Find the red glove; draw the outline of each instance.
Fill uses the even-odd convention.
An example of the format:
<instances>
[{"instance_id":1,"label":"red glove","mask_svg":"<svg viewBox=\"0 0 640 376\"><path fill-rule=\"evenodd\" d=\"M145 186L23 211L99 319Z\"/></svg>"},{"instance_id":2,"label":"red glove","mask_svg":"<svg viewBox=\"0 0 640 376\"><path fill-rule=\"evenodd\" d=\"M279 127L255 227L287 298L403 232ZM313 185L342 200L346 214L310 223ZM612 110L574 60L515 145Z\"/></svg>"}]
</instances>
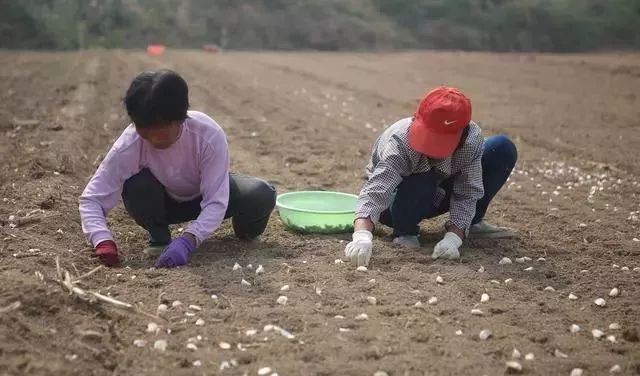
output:
<instances>
[{"instance_id":1,"label":"red glove","mask_svg":"<svg viewBox=\"0 0 640 376\"><path fill-rule=\"evenodd\" d=\"M119 260L117 247L114 241L110 240L105 240L107 241L103 241L96 246L96 250L95 254L101 261L105 265L109 267L119 264Z\"/></svg>"}]
</instances>

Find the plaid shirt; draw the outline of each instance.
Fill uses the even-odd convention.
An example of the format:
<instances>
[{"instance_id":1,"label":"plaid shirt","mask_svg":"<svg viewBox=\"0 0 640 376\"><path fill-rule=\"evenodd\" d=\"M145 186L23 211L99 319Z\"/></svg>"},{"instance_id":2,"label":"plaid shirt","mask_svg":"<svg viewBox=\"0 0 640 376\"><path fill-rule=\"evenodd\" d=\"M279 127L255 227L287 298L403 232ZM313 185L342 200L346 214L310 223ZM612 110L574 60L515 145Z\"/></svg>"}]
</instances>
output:
<instances>
[{"instance_id":1,"label":"plaid shirt","mask_svg":"<svg viewBox=\"0 0 640 376\"><path fill-rule=\"evenodd\" d=\"M472 121L464 144L456 150L452 156L442 160L431 159L409 147L408 132L413 118L405 118L390 126L376 141L373 148L371 159L367 167L368 180L360 192L356 213L357 218L370 218L374 223L378 221L381 213L392 205L395 190L406 176L427 172L434 168L441 178L440 182L455 175L450 204L449 221L460 229L468 229L476 212L476 201L484 196L481 160L484 144L481 128ZM445 196L445 192L441 187L434 198L434 205L439 206Z\"/></svg>"}]
</instances>

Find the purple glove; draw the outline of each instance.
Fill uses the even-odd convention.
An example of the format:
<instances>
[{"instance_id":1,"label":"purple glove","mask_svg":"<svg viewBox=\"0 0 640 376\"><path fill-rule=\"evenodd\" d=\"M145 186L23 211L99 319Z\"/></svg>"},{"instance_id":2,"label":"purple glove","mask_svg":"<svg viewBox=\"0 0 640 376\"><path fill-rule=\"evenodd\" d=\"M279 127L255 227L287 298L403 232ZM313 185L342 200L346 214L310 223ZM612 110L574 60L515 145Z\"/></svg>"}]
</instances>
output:
<instances>
[{"instance_id":1,"label":"purple glove","mask_svg":"<svg viewBox=\"0 0 640 376\"><path fill-rule=\"evenodd\" d=\"M195 250L196 248L194 244L184 236L180 236L171 242L163 252L156 262L155 266L159 268L171 268L187 264L189 254Z\"/></svg>"}]
</instances>

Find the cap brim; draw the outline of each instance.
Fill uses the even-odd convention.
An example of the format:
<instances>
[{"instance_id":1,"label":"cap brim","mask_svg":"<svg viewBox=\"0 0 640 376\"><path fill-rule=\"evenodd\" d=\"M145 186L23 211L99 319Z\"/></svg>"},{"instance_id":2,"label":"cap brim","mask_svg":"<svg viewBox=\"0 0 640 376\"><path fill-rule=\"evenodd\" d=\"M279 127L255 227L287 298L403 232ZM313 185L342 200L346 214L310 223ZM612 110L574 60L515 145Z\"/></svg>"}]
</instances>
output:
<instances>
[{"instance_id":1,"label":"cap brim","mask_svg":"<svg viewBox=\"0 0 640 376\"><path fill-rule=\"evenodd\" d=\"M459 143L465 129L460 129L460 131L449 133L437 133L427 127L416 125L420 120L416 119L411 125L409 131L409 143L411 148L420 153L432 158L439 159L443 159L452 155Z\"/></svg>"}]
</instances>

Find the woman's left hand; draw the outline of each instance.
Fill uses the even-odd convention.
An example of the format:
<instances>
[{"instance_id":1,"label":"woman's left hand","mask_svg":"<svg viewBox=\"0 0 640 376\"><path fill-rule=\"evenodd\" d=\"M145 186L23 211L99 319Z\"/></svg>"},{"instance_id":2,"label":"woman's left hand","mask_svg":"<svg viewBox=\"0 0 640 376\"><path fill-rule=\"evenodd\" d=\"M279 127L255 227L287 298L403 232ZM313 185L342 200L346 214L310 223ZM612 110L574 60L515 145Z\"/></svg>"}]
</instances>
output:
<instances>
[{"instance_id":1,"label":"woman's left hand","mask_svg":"<svg viewBox=\"0 0 640 376\"><path fill-rule=\"evenodd\" d=\"M173 240L163 252L156 262L155 266L159 268L171 268L184 265L188 262L189 254L196 249L195 243L193 242L183 235Z\"/></svg>"}]
</instances>

